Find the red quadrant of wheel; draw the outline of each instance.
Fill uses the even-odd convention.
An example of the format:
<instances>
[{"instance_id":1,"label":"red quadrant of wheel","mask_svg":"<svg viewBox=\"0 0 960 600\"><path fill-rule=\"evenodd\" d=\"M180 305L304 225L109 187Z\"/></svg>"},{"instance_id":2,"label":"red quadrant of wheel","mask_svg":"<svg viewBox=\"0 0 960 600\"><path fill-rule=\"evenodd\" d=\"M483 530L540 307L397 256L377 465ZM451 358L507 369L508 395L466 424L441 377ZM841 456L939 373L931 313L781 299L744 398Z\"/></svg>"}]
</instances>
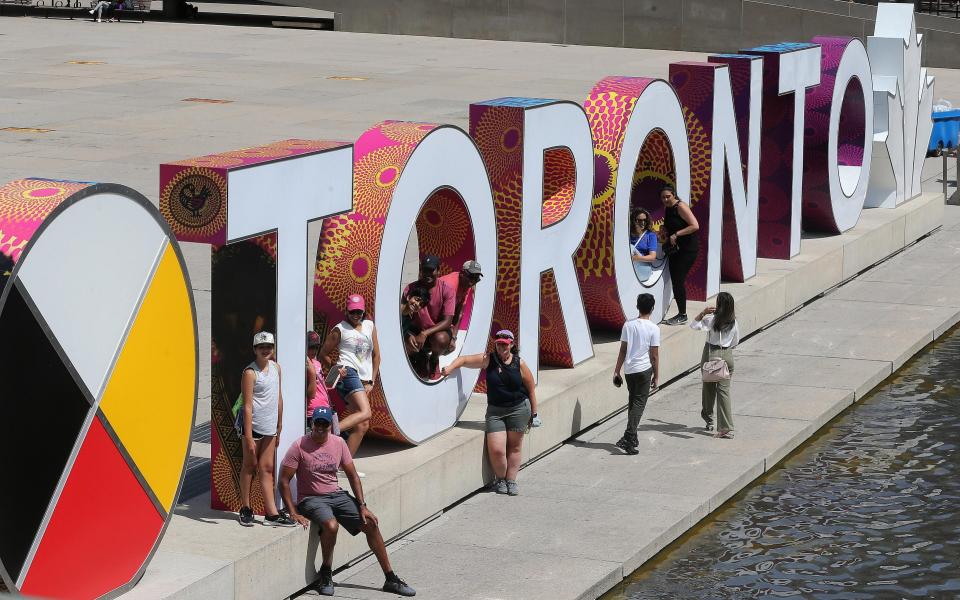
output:
<instances>
[{"instance_id":1,"label":"red quadrant of wheel","mask_svg":"<svg viewBox=\"0 0 960 600\"><path fill-rule=\"evenodd\" d=\"M68 598L96 598L130 581L144 563L164 524L164 518L160 515L100 422L99 414L90 427L22 586L21 593L43 597Z\"/></svg>"}]
</instances>

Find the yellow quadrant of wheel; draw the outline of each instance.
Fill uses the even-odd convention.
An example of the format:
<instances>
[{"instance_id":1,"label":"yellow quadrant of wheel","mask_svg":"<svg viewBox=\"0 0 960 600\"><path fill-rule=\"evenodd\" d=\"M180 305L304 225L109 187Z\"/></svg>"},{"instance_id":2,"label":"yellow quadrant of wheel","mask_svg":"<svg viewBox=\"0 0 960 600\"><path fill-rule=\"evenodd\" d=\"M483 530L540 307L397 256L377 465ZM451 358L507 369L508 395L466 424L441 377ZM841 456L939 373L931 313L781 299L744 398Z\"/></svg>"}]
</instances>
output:
<instances>
[{"instance_id":1,"label":"yellow quadrant of wheel","mask_svg":"<svg viewBox=\"0 0 960 600\"><path fill-rule=\"evenodd\" d=\"M173 248L168 244L124 344L99 406L124 447L165 510L169 512L175 498L190 437L195 393L196 345L189 294L181 267Z\"/></svg>"}]
</instances>

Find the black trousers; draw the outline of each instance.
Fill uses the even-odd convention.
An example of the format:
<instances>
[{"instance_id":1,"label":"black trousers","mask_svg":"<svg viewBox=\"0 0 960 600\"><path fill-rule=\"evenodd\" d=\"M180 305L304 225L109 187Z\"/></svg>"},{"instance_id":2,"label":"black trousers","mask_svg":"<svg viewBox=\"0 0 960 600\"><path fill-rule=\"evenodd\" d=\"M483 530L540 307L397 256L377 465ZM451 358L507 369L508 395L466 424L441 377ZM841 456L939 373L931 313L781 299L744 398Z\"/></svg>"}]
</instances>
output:
<instances>
[{"instance_id":1,"label":"black trousers","mask_svg":"<svg viewBox=\"0 0 960 600\"><path fill-rule=\"evenodd\" d=\"M653 372L653 367L639 373L624 374L628 391L628 416L626 428L623 438L636 447L638 443L637 429L646 405L650 390Z\"/></svg>"},{"instance_id":2,"label":"black trousers","mask_svg":"<svg viewBox=\"0 0 960 600\"><path fill-rule=\"evenodd\" d=\"M677 304L679 313L686 315L686 300L687 298L685 284L686 278L689 272L697 258L698 250L686 251L682 250L669 257L668 266L671 279L673 294Z\"/></svg>"}]
</instances>

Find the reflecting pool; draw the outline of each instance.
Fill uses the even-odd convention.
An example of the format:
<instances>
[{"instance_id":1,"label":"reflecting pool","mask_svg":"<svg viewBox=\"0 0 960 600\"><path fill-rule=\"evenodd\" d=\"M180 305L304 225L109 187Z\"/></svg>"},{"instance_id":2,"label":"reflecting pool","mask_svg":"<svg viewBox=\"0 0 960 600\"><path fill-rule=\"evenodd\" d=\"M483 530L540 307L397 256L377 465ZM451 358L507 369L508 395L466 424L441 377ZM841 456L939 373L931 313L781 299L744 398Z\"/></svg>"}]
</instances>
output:
<instances>
[{"instance_id":1,"label":"reflecting pool","mask_svg":"<svg viewBox=\"0 0 960 600\"><path fill-rule=\"evenodd\" d=\"M960 328L955 328L919 354L870 395L833 422L820 435L774 470L726 504L721 510L605 595L604 599L730 598L779 597L864 599L885 598L960 598L960 457L955 453L960 441Z\"/></svg>"}]
</instances>

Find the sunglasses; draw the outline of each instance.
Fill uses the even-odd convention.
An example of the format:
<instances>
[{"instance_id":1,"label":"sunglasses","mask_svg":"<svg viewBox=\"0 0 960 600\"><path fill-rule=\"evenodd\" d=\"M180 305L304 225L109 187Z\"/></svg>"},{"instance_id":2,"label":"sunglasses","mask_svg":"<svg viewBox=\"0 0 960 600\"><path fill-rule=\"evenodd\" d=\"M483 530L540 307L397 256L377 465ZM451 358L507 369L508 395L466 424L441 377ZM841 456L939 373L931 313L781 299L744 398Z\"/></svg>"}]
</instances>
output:
<instances>
[{"instance_id":1,"label":"sunglasses","mask_svg":"<svg viewBox=\"0 0 960 600\"><path fill-rule=\"evenodd\" d=\"M273 350L274 346L270 344L262 344L260 345L255 346L256 351L257 350Z\"/></svg>"},{"instance_id":2,"label":"sunglasses","mask_svg":"<svg viewBox=\"0 0 960 600\"><path fill-rule=\"evenodd\" d=\"M330 426L330 424L327 420L317 419L313 421L313 424L321 428L326 428Z\"/></svg>"},{"instance_id":3,"label":"sunglasses","mask_svg":"<svg viewBox=\"0 0 960 600\"><path fill-rule=\"evenodd\" d=\"M483 275L479 274L468 274L467 276L469 280L476 282L479 282Z\"/></svg>"},{"instance_id":4,"label":"sunglasses","mask_svg":"<svg viewBox=\"0 0 960 600\"><path fill-rule=\"evenodd\" d=\"M357 310L352 310L348 311L348 314L351 315L357 316L361 316L363 315L365 311L361 309L355 309Z\"/></svg>"}]
</instances>

